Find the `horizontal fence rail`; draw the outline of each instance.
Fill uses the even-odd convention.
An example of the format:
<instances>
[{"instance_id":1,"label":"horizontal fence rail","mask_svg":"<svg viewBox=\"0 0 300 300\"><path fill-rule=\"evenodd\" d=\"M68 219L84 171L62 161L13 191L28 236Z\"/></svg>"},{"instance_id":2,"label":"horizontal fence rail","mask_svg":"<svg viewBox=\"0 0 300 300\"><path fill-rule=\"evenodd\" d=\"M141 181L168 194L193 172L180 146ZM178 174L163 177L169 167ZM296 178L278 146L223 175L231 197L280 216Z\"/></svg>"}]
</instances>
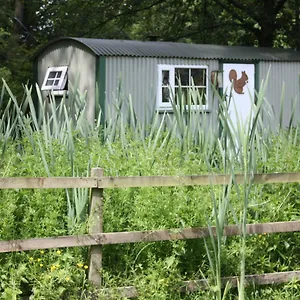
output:
<instances>
[{"instance_id":1,"label":"horizontal fence rail","mask_svg":"<svg viewBox=\"0 0 300 300\"><path fill-rule=\"evenodd\" d=\"M271 284L280 283L292 280L300 280L300 271L286 271L288 272L269 273L261 274L245 275L245 283L247 286L256 284L257 285L266 285ZM183 281L181 289L182 292L191 291L191 292L210 287L208 280L202 279L200 280ZM221 280L224 287L228 281L232 287L237 287L239 282L240 278L236 276L231 276L229 277L223 277Z\"/></svg>"},{"instance_id":2,"label":"horizontal fence rail","mask_svg":"<svg viewBox=\"0 0 300 300\"><path fill-rule=\"evenodd\" d=\"M99 180L98 185L99 188L118 188L141 187L160 187L183 186L191 186L224 185L228 184L234 179L236 183L240 184L244 183L245 175L237 174L235 176L227 175L202 175L180 176L146 176L124 177L104 177ZM269 174L253 174L253 182L256 183L266 184L267 183L293 183L300 182L300 173L271 173ZM251 175L248 175L248 178L251 178Z\"/></svg>"},{"instance_id":3,"label":"horizontal fence rail","mask_svg":"<svg viewBox=\"0 0 300 300\"><path fill-rule=\"evenodd\" d=\"M102 245L131 243L144 242L152 242L178 240L195 239L208 237L211 236L207 227L202 227L200 228L191 228L167 230L157 230L141 231L123 232L101 233L76 236L63 236L44 238L37 238L21 240L0 241L0 253L7 252L57 248ZM260 223L256 224L247 224L247 234L266 234L279 233L296 232L300 231L300 221L291 221L287 222ZM240 227L236 225L229 225L224 227L224 236L235 236L240 234ZM212 232L214 235L216 231L216 227L211 227Z\"/></svg>"},{"instance_id":4,"label":"horizontal fence rail","mask_svg":"<svg viewBox=\"0 0 300 300\"><path fill-rule=\"evenodd\" d=\"M30 178L22 177L0 178L0 189L29 188L112 188L148 187L161 187L184 186L196 186L219 185L224 185L228 184L234 179L236 183L240 184L244 183L245 176L241 174L237 174L233 176L229 175L200 175L178 176L142 176L120 177L105 177L100 178L82 177L50 177ZM259 184L284 183L300 183L300 173L270 173L268 174L252 174L253 182ZM251 178L250 174L247 178Z\"/></svg>"},{"instance_id":5,"label":"horizontal fence rail","mask_svg":"<svg viewBox=\"0 0 300 300\"><path fill-rule=\"evenodd\" d=\"M98 188L98 182L96 178L72 177L46 177L34 178L18 177L13 178L0 178L0 189L35 188L51 188L55 189L60 188Z\"/></svg>"},{"instance_id":6,"label":"horizontal fence rail","mask_svg":"<svg viewBox=\"0 0 300 300\"><path fill-rule=\"evenodd\" d=\"M286 271L288 272L269 273L261 274L245 275L245 285L249 286L252 285L263 285L276 284L286 282L293 280L300 280L300 271ZM210 287L209 281L205 279L198 280L182 281L179 289L181 293L190 292L194 292L205 289L209 289ZM119 297L128 298L135 298L139 296L138 290L133 286L129 286L125 287L120 287L112 289L102 289L104 295L105 293L108 297L118 295ZM221 281L222 281L222 286L225 286L227 282L233 287L237 287L240 278L236 276L231 276L229 277L223 277Z\"/></svg>"}]
</instances>

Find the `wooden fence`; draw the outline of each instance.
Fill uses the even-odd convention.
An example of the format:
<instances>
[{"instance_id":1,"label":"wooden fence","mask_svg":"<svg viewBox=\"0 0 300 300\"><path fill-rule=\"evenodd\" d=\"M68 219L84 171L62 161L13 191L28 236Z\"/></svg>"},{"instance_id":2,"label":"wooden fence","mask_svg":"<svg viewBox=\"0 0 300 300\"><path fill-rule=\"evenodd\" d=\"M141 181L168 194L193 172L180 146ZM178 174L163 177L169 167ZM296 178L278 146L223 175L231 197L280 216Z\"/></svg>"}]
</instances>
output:
<instances>
[{"instance_id":1,"label":"wooden fence","mask_svg":"<svg viewBox=\"0 0 300 300\"><path fill-rule=\"evenodd\" d=\"M88 279L97 286L101 288L102 245L128 243L194 239L208 237L209 233L207 228L190 228L167 230L159 230L103 233L103 189L108 188L151 187L165 186L163 187L180 186L223 185L229 184L232 179L230 175L169 176L148 176L126 177L105 177L101 168L93 168L91 177L83 178L64 177L48 178L0 178L0 189L31 188L92 188L90 209L91 225L89 234L77 236L65 236L20 240L0 241L0 252L7 252L82 246L91 246L91 252ZM300 221L291 221L289 222L280 222L253 224L247 224L247 234L278 233L300 231ZM294 278L300 280L300 271L246 275L246 283L265 284L286 282ZM300 173L274 173L272 174L255 174L253 179L254 183L264 184L275 183L300 183ZM207 288L208 284L205 280L182 281L181 291L194 291L201 288ZM115 288L121 295L130 298L138 296L138 291L133 287ZM240 235L240 228L236 225L229 225L224 228L224 236ZM237 284L237 277L224 277L223 282L230 281L233 286ZM235 175L236 183L244 183L244 175Z\"/></svg>"}]
</instances>

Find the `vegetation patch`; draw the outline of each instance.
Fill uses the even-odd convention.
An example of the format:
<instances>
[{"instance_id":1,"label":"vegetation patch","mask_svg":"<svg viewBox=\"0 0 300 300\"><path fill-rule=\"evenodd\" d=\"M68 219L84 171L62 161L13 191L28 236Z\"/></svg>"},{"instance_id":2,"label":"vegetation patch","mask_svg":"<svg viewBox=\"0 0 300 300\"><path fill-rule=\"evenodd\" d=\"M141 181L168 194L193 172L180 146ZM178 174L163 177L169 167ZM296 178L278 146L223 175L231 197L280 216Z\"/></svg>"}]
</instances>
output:
<instances>
[{"instance_id":1,"label":"vegetation patch","mask_svg":"<svg viewBox=\"0 0 300 300\"><path fill-rule=\"evenodd\" d=\"M174 119L166 116L162 121L154 114L151 128L137 120L134 112L124 115L118 110L104 126L100 124L101 111L92 126L85 121L85 95L74 94L57 104L53 96L47 108L40 95L38 100L40 113L36 112L31 89L26 88L23 102L18 104L12 92L4 81L1 103L7 103L1 108L0 129L1 177L89 176L92 167L102 167L106 176L116 176L230 174L233 180L226 186L108 189L104 191L104 232L184 228L189 227L217 227L217 237L210 236L206 239L121 245L108 245L103 247L103 287L135 286L139 293L139 299L270 299L299 298L300 292L296 282L275 286L260 287L256 286L244 287L243 282L245 274L253 274L297 270L299 265L299 233L246 235L245 224L276 221L297 220L299 216L299 184L254 184L252 174L259 172L293 172L299 170L299 131L297 125L289 128L276 127L276 132L269 131L268 120L261 117L269 105L264 105L263 92L257 94L257 103L253 107L253 119L247 123L233 126L222 97L218 98L220 106L218 124L209 130L208 118L204 118L202 112L193 112L175 107ZM31 299L88 299L82 290L94 290L87 280L89 252L87 247L9 253L0 255L0 293L2 299L17 299L25 295L31 295ZM87 233L88 225L89 190L85 189L13 189L0 191L0 240L22 239ZM207 290L184 294L180 292L182 281L207 278L210 286ZM234 237L224 237L222 228L228 224L238 224L242 229L242 235ZM221 286L221 277L239 275L240 287ZM238 173L245 175L243 183L238 185L233 176ZM115 99L121 103L127 99Z\"/></svg>"}]
</instances>

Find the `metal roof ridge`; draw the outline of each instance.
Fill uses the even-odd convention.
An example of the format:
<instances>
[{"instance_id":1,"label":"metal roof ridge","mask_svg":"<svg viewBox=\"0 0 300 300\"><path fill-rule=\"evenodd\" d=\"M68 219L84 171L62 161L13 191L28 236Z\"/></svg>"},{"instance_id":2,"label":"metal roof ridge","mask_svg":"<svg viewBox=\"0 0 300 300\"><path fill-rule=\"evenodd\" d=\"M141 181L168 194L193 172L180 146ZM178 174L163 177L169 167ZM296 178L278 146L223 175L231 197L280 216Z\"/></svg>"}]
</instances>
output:
<instances>
[{"instance_id":1,"label":"metal roof ridge","mask_svg":"<svg viewBox=\"0 0 300 300\"><path fill-rule=\"evenodd\" d=\"M144 41L120 39L99 39L83 37L62 37L51 41L45 45L36 53L35 57L42 53L46 48L60 41L68 40L72 40L85 46L97 56L112 56L147 57L166 57L196 59L213 59L236 60L249 60L278 61L300 61L300 52L293 49L259 47L251 46L236 46L230 45L202 44L188 43L161 41Z\"/></svg>"}]
</instances>

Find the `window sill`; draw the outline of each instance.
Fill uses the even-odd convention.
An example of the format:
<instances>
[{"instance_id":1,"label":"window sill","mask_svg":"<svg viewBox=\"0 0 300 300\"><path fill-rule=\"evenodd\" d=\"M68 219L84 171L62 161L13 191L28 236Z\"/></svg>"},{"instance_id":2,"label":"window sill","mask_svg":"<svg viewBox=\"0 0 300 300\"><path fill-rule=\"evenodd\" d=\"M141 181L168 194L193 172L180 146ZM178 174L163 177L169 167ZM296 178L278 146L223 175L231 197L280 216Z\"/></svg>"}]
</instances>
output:
<instances>
[{"instance_id":1,"label":"window sill","mask_svg":"<svg viewBox=\"0 0 300 300\"><path fill-rule=\"evenodd\" d=\"M163 114L164 113L174 113L174 111L172 107L158 107L157 109L156 107L156 112ZM211 109L207 108L190 108L190 111L193 112L206 113L210 113L212 112ZM186 112L188 112L188 108L186 108Z\"/></svg>"},{"instance_id":2,"label":"window sill","mask_svg":"<svg viewBox=\"0 0 300 300\"><path fill-rule=\"evenodd\" d=\"M49 94L51 94L55 96L62 96L66 95L67 96L69 95L69 91L65 90L51 90Z\"/></svg>"}]
</instances>

